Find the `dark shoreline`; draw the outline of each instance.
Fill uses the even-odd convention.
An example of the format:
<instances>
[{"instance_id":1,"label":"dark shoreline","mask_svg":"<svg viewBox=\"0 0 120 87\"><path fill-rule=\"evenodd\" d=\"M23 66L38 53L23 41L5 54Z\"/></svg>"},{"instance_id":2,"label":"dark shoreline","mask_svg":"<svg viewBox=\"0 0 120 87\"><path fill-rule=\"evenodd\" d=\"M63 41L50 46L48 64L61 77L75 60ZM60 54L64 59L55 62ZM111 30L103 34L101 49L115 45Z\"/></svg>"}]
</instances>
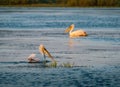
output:
<instances>
[{"instance_id":1,"label":"dark shoreline","mask_svg":"<svg viewBox=\"0 0 120 87\"><path fill-rule=\"evenodd\" d=\"M71 8L69 7L76 8L76 7L83 8L119 8L120 6L69 6L61 4L25 4L23 5L0 5L0 7L66 7Z\"/></svg>"}]
</instances>

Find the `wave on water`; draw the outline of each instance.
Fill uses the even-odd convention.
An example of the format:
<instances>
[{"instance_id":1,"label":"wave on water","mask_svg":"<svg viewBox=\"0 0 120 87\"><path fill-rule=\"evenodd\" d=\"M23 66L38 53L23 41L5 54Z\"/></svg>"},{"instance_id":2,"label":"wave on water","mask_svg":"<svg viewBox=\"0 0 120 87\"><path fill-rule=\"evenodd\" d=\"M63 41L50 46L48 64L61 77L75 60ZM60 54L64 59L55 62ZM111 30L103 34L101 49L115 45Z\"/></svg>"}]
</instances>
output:
<instances>
[{"instance_id":1,"label":"wave on water","mask_svg":"<svg viewBox=\"0 0 120 87\"><path fill-rule=\"evenodd\" d=\"M17 7L19 8L0 7L0 87L115 87L120 87L120 29L120 12L119 8L25 8ZM58 67L46 67L42 60L40 63L29 63L26 61L28 56L32 53L35 53L37 58L43 59L43 56L39 52L38 48L40 44L44 44L45 46L58 63ZM75 30L83 28L88 33L88 37L83 37L71 39L70 40L69 35L64 33L64 31L70 24L75 24ZM68 68L69 67L59 67L62 63L64 66L68 66L73 63L73 66ZM50 64L49 58L47 58L47 64Z\"/></svg>"}]
</instances>

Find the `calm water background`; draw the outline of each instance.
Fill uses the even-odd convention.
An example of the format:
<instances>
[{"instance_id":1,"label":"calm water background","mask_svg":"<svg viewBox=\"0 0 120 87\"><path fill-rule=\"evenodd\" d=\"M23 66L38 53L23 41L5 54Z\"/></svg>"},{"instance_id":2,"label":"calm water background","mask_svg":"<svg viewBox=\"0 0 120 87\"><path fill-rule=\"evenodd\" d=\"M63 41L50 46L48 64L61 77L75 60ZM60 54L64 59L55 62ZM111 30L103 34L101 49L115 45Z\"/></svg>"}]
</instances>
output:
<instances>
[{"instance_id":1,"label":"calm water background","mask_svg":"<svg viewBox=\"0 0 120 87\"><path fill-rule=\"evenodd\" d=\"M120 8L29 8L16 8L0 7L0 87L58 87L120 87ZM73 68L58 67L56 68L47 68L43 67L41 63L31 64L27 63L27 57L32 53L36 53L37 58L44 59L39 52L38 48L40 44L44 44L45 46L50 52L57 61L59 67L62 63L69 63L73 64ZM70 24L75 23L75 30L82 28L88 33L88 37L83 37L71 39L69 38L68 34L65 34L64 31Z\"/></svg>"}]
</instances>

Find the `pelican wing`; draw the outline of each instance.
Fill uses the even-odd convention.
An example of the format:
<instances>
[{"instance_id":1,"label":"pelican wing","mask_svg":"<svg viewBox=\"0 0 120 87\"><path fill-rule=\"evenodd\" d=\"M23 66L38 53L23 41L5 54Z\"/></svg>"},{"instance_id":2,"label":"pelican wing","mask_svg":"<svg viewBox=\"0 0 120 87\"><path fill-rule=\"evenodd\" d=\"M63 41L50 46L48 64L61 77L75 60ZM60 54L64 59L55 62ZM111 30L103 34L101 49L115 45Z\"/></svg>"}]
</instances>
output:
<instances>
[{"instance_id":1,"label":"pelican wing","mask_svg":"<svg viewBox=\"0 0 120 87\"><path fill-rule=\"evenodd\" d=\"M30 54L30 57L29 55L28 59L35 58L36 54Z\"/></svg>"},{"instance_id":2,"label":"pelican wing","mask_svg":"<svg viewBox=\"0 0 120 87\"><path fill-rule=\"evenodd\" d=\"M40 60L35 58L36 54L30 54L30 56L28 58L29 63L36 62L40 62L38 61Z\"/></svg>"},{"instance_id":3,"label":"pelican wing","mask_svg":"<svg viewBox=\"0 0 120 87\"><path fill-rule=\"evenodd\" d=\"M70 33L70 37L81 36L87 36L87 33L83 30L75 30L77 31L72 31L74 32Z\"/></svg>"}]
</instances>

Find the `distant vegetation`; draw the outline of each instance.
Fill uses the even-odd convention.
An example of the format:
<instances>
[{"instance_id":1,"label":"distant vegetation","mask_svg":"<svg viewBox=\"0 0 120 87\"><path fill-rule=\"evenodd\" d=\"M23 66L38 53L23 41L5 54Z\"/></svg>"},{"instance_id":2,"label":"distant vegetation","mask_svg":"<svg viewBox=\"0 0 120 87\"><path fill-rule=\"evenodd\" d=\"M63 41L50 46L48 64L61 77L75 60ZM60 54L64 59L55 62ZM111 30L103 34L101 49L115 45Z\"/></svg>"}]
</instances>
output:
<instances>
[{"instance_id":1,"label":"distant vegetation","mask_svg":"<svg viewBox=\"0 0 120 87\"><path fill-rule=\"evenodd\" d=\"M101 7L120 7L120 0L0 0L0 6L10 6L8 5L13 6L56 6L57 7L59 6L62 7L60 6L65 7L98 7L96 6Z\"/></svg>"}]
</instances>

